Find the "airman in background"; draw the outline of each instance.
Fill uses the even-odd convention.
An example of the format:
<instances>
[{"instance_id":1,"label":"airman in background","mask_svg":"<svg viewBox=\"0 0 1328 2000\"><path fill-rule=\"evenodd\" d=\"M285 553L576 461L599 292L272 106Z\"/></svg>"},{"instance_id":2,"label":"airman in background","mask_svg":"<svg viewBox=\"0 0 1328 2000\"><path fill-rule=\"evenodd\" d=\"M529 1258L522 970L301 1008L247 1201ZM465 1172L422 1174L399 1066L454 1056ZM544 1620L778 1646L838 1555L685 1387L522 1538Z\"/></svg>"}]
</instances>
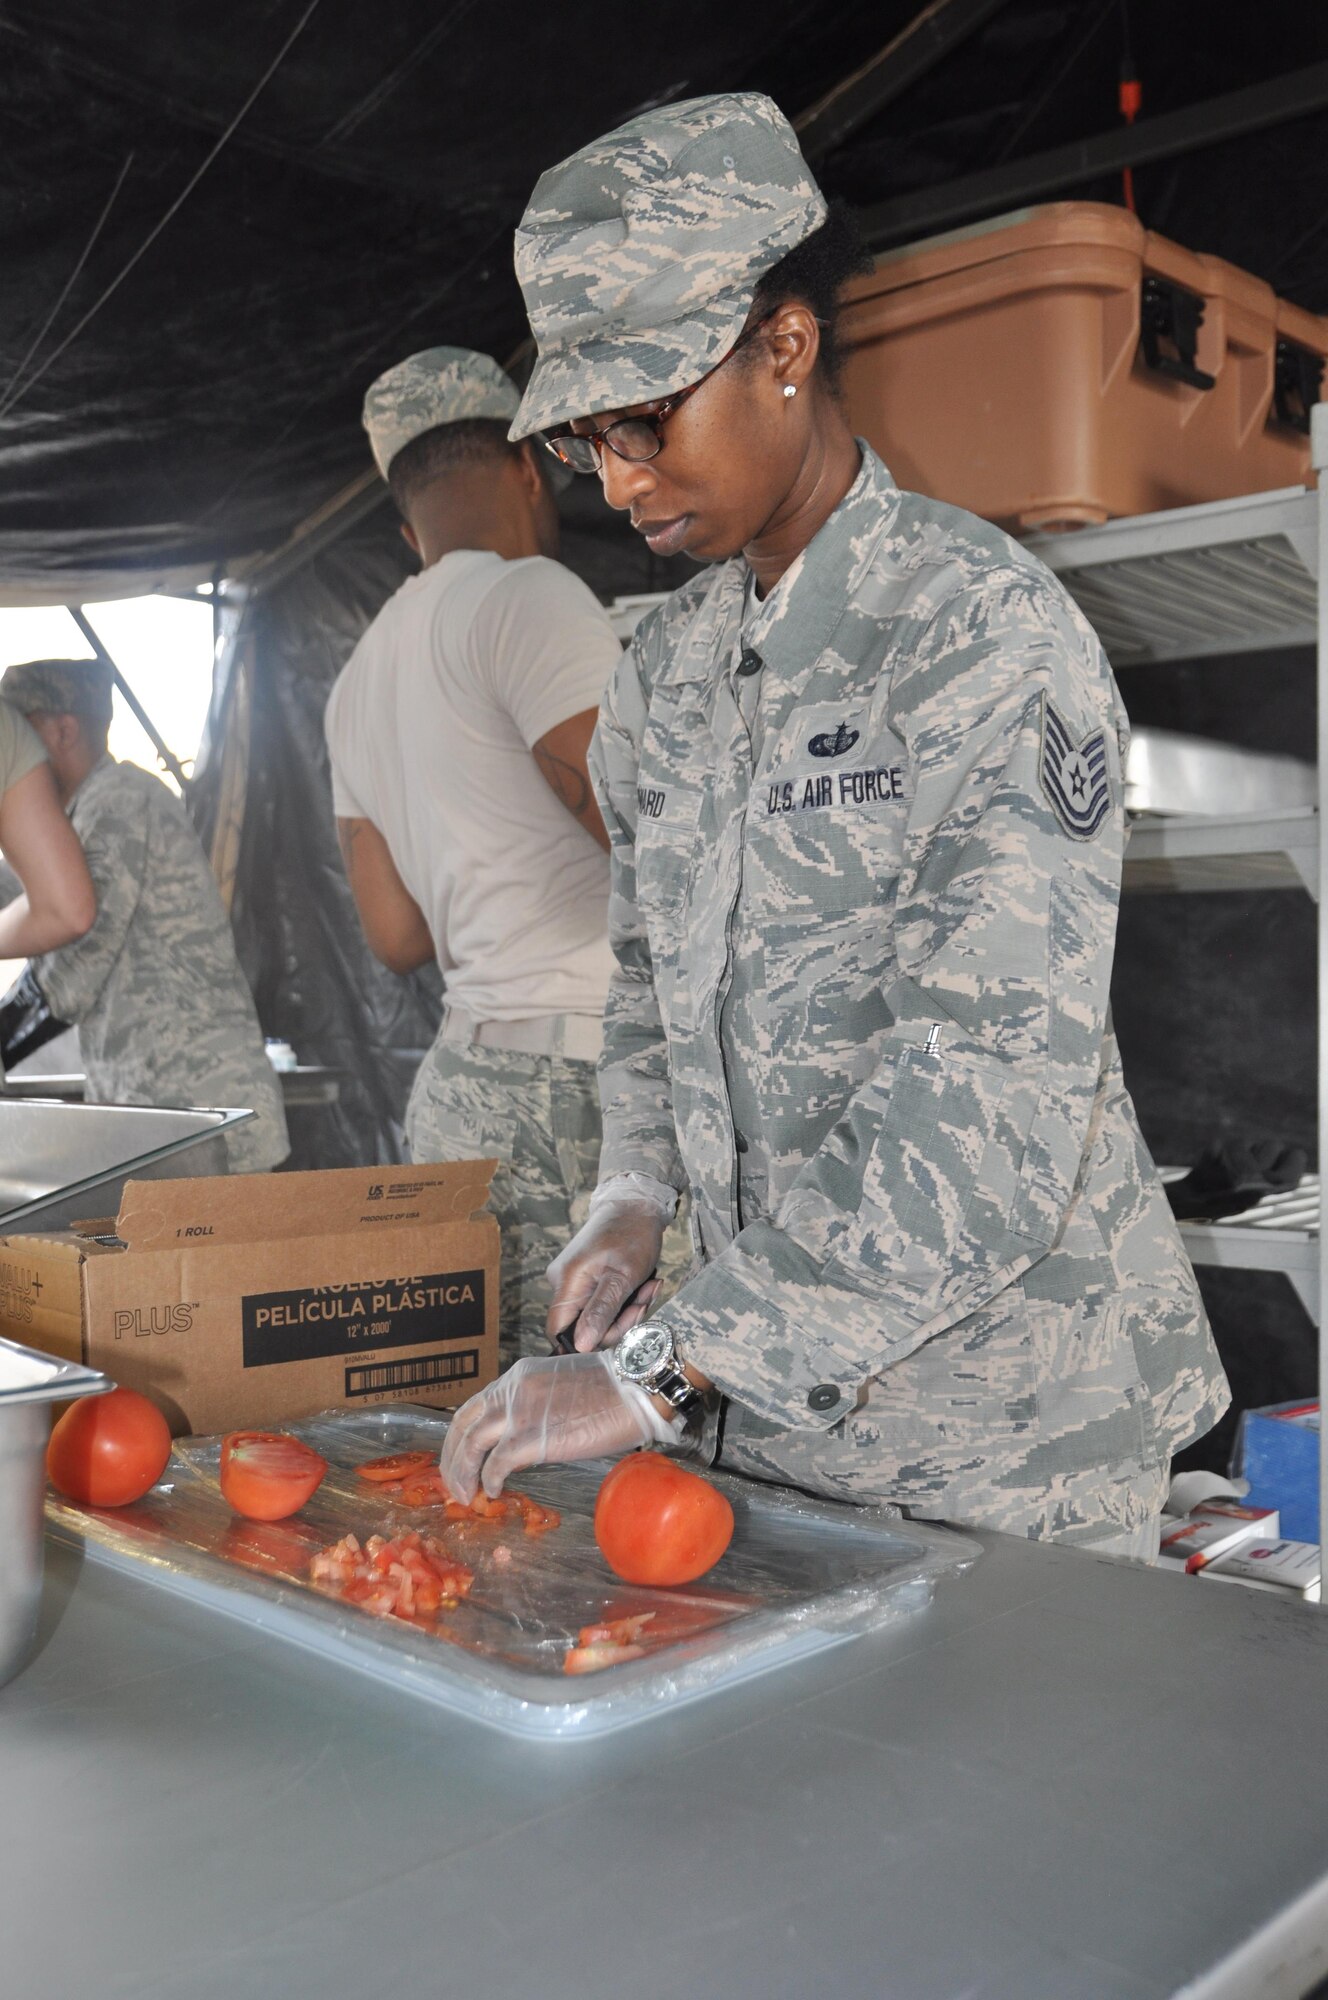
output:
<instances>
[{"instance_id":1,"label":"airman in background","mask_svg":"<svg viewBox=\"0 0 1328 2000\"><path fill-rule=\"evenodd\" d=\"M106 746L112 711L112 671L97 660L40 660L10 667L0 682L0 697L28 719L48 755L62 802L83 850L96 894L96 918L84 936L33 957L29 973L54 1022L77 1026L88 1103L248 1108L256 1115L226 1134L231 1171L260 1171L279 1165L290 1150L280 1085L268 1059L250 991L238 959L228 917L196 834L177 796L155 775L111 757Z\"/></svg>"}]
</instances>

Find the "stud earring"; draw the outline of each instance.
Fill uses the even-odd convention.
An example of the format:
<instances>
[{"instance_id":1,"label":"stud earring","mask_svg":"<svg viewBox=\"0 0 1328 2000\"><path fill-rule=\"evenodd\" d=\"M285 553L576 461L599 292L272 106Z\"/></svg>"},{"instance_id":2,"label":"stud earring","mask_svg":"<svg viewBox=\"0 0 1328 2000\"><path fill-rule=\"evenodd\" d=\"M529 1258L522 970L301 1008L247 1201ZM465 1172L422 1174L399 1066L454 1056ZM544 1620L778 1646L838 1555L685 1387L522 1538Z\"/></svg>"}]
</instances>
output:
<instances>
[{"instance_id":1,"label":"stud earring","mask_svg":"<svg viewBox=\"0 0 1328 2000\"><path fill-rule=\"evenodd\" d=\"M783 390L783 394L785 398L793 398L797 393L797 386L793 384L785 384Z\"/></svg>"}]
</instances>

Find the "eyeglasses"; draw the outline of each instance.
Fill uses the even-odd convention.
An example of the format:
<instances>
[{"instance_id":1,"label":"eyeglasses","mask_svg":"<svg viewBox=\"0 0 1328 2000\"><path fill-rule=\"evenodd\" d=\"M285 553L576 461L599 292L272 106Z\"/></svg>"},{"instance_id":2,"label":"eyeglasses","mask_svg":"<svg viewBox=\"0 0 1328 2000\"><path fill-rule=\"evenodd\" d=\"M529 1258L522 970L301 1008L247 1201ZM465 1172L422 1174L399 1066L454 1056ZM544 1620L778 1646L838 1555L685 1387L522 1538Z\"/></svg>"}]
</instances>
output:
<instances>
[{"instance_id":1,"label":"eyeglasses","mask_svg":"<svg viewBox=\"0 0 1328 2000\"><path fill-rule=\"evenodd\" d=\"M694 383L658 403L653 412L620 419L602 429L576 435L569 430L542 437L546 448L563 464L580 474L596 474L601 468L601 451L604 446L627 462L645 462L657 456L663 447L663 426L698 389L765 326L768 315L743 332L725 357Z\"/></svg>"}]
</instances>

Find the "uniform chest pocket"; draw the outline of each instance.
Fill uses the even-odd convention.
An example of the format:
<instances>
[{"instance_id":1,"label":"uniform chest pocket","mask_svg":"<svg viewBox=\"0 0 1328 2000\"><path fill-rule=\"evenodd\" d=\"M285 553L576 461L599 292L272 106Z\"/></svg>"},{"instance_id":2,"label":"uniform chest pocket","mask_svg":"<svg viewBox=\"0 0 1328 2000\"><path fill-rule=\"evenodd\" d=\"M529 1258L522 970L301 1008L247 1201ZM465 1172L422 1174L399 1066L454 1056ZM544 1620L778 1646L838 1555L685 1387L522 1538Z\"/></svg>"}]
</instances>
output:
<instances>
[{"instance_id":1,"label":"uniform chest pocket","mask_svg":"<svg viewBox=\"0 0 1328 2000\"><path fill-rule=\"evenodd\" d=\"M869 709L825 702L805 705L790 717L761 760L748 815L749 892L774 921L869 909L890 900L902 862L904 832L912 786L903 746Z\"/></svg>"},{"instance_id":2,"label":"uniform chest pocket","mask_svg":"<svg viewBox=\"0 0 1328 2000\"><path fill-rule=\"evenodd\" d=\"M633 793L631 803L636 819L635 860L637 902L651 935L652 947L658 947L683 913L695 864L698 828L703 795L675 783L653 784L643 775Z\"/></svg>"},{"instance_id":3,"label":"uniform chest pocket","mask_svg":"<svg viewBox=\"0 0 1328 2000\"><path fill-rule=\"evenodd\" d=\"M772 915L790 918L873 908L890 900L902 863L907 806L903 769L897 765L870 765L823 772L800 769L783 777L771 775L754 798L749 820L749 893Z\"/></svg>"}]
</instances>

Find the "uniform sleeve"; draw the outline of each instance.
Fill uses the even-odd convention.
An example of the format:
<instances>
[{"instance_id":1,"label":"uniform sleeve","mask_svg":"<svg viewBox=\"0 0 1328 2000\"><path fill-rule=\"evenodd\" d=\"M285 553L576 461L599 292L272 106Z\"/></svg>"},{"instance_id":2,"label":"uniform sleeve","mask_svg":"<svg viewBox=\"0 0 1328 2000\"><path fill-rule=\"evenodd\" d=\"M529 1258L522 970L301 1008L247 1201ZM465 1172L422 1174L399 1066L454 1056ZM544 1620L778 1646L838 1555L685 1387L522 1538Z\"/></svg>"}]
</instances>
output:
<instances>
[{"instance_id":1,"label":"uniform sleeve","mask_svg":"<svg viewBox=\"0 0 1328 2000\"><path fill-rule=\"evenodd\" d=\"M1057 1239L1086 1147L1099 1075L1123 850L1122 755L1113 684L1093 634L1053 583L1013 574L966 591L941 611L896 677L891 724L905 742L914 786L894 915L899 977L887 996L894 1021L874 1070L798 1177L774 1219L749 1225L663 1309L682 1353L724 1390L780 1428L830 1427L851 1410L864 1383L983 1305L1041 1258Z\"/></svg>"},{"instance_id":2,"label":"uniform sleeve","mask_svg":"<svg viewBox=\"0 0 1328 2000\"><path fill-rule=\"evenodd\" d=\"M622 650L603 609L586 584L557 562L541 558L506 564L478 606L470 631L473 671L501 710L510 716L528 750L556 726L587 710L597 710Z\"/></svg>"},{"instance_id":3,"label":"uniform sleeve","mask_svg":"<svg viewBox=\"0 0 1328 2000\"><path fill-rule=\"evenodd\" d=\"M0 796L46 760L46 752L41 740L26 718L6 702L0 701Z\"/></svg>"},{"instance_id":4,"label":"uniform sleeve","mask_svg":"<svg viewBox=\"0 0 1328 2000\"><path fill-rule=\"evenodd\" d=\"M81 816L75 808L74 825L82 844L96 895L97 917L85 936L33 960L33 969L42 992L56 1017L76 1026L91 1014L122 950L139 903L147 865L149 807L142 790L126 788Z\"/></svg>"},{"instance_id":5,"label":"uniform sleeve","mask_svg":"<svg viewBox=\"0 0 1328 2000\"><path fill-rule=\"evenodd\" d=\"M344 673L334 685L324 710L324 733L328 751L334 816L343 819L372 817L360 800L348 769L349 753L346 737Z\"/></svg>"},{"instance_id":6,"label":"uniform sleeve","mask_svg":"<svg viewBox=\"0 0 1328 2000\"><path fill-rule=\"evenodd\" d=\"M658 620L652 616L622 656L606 692L589 755L590 774L610 841L609 940L617 963L610 980L603 1020L604 1045L599 1068L603 1129L599 1173L601 1181L621 1173L638 1172L682 1191L687 1181L677 1144L666 1038L658 1005L646 926L637 905L635 867L638 765L647 709L645 679L657 646Z\"/></svg>"}]
</instances>

